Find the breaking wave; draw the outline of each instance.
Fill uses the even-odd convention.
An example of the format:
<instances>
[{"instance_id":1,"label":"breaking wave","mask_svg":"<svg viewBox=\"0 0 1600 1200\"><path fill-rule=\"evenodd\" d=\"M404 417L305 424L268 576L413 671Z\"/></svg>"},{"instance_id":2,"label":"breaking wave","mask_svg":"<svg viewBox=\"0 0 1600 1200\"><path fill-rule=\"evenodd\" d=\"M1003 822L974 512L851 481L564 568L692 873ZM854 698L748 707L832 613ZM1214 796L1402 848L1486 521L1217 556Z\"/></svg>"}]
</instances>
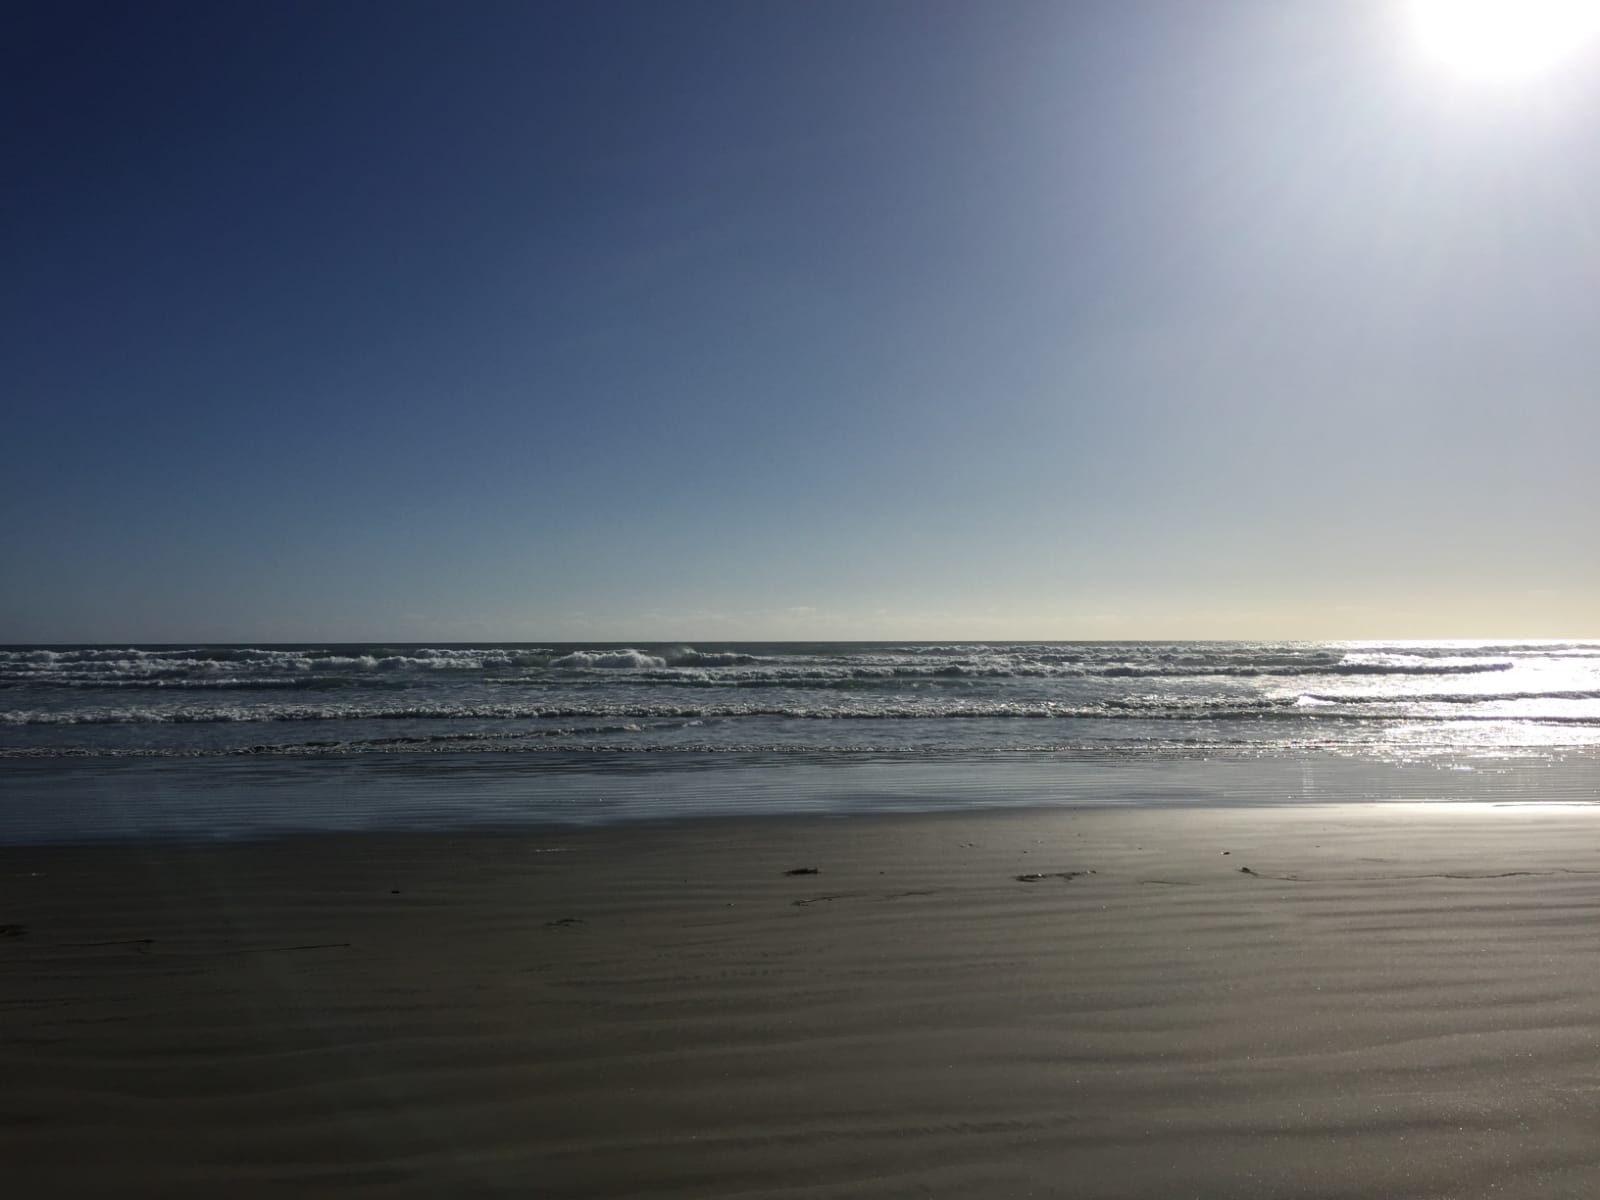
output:
<instances>
[{"instance_id":1,"label":"breaking wave","mask_svg":"<svg viewBox=\"0 0 1600 1200\"><path fill-rule=\"evenodd\" d=\"M655 722L721 723L716 738L747 745L841 744L847 734L823 730L890 721L922 750L1012 747L1028 721L1082 722L1092 741L1131 745L1178 736L1176 728L1223 727L1264 747L1300 744L1320 729L1370 729L1373 743L1418 721L1440 727L1499 722L1479 737L1551 745L1594 742L1600 723L1600 642L1526 643L951 643L529 644L428 646L395 644L0 647L0 755L214 751L284 722L304 726L300 745L491 745L655 737L632 729ZM882 745L896 736L885 727L871 735ZM1080 730L1061 724L1059 737L1076 738Z\"/></svg>"},{"instance_id":2,"label":"breaking wave","mask_svg":"<svg viewBox=\"0 0 1600 1200\"><path fill-rule=\"evenodd\" d=\"M548 665L556 670L630 670L665 667L668 663L664 657L649 655L633 649L617 651L596 652L590 651L576 651L551 660Z\"/></svg>"},{"instance_id":3,"label":"breaking wave","mask_svg":"<svg viewBox=\"0 0 1600 1200\"><path fill-rule=\"evenodd\" d=\"M1173 720L1328 719L1336 715L1323 709L1307 712L1307 698L1321 705L1344 705L1349 699L1300 696L1264 699L1230 698L1110 698L1091 703L946 701L940 702L844 701L823 705L762 702L682 705L620 702L588 704L443 704L391 705L325 704L89 707L70 710L13 710L0 712L0 726L161 725L333 721L527 721L585 718L687 719L769 717L803 721L828 720L1112 719ZM1506 697L1428 696L1426 703L1463 704L1489 700L1598 699L1598 693L1541 693ZM1416 698L1362 698L1355 703L1412 704ZM1600 725L1600 714L1573 718ZM1505 719L1505 713L1495 711L1489 719ZM1570 719L1561 713L1547 719Z\"/></svg>"}]
</instances>

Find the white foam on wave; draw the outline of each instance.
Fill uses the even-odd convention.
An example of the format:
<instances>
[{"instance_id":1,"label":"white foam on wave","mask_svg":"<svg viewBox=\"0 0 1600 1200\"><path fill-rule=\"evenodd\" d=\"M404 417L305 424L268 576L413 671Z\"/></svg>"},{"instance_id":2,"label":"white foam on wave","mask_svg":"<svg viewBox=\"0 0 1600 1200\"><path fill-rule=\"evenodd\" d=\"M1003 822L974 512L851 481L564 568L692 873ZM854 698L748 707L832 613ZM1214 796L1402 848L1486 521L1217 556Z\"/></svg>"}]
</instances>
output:
<instances>
[{"instance_id":1,"label":"white foam on wave","mask_svg":"<svg viewBox=\"0 0 1600 1200\"><path fill-rule=\"evenodd\" d=\"M551 668L565 670L596 670L661 669L667 666L666 659L633 649L614 651L575 651L552 660L549 664Z\"/></svg>"},{"instance_id":2,"label":"white foam on wave","mask_svg":"<svg viewBox=\"0 0 1600 1200\"><path fill-rule=\"evenodd\" d=\"M743 652L702 652L690 649L684 649L668 655L668 660L673 666L684 665L711 667L742 666L767 661L755 655Z\"/></svg>"},{"instance_id":3,"label":"white foam on wave","mask_svg":"<svg viewBox=\"0 0 1600 1200\"><path fill-rule=\"evenodd\" d=\"M688 704L638 702L634 700L547 704L462 702L397 704L361 702L94 706L71 710L15 710L0 712L0 726L244 723L332 721L544 720L586 718L637 719L732 719L762 717L798 720L971 720L976 719L1209 720L1254 719L1297 716L1297 699L1129 697L1086 703L1044 700L1006 700L849 694L812 704L778 699Z\"/></svg>"},{"instance_id":4,"label":"white foam on wave","mask_svg":"<svg viewBox=\"0 0 1600 1200\"><path fill-rule=\"evenodd\" d=\"M249 677L295 673L311 676L345 673L475 671L541 666L548 658L549 650L407 647L402 650L377 647L365 652L349 652L333 647L260 648L250 647L166 647L153 649L98 647L77 649L0 651L0 681L15 683L81 683L173 679L178 678Z\"/></svg>"}]
</instances>

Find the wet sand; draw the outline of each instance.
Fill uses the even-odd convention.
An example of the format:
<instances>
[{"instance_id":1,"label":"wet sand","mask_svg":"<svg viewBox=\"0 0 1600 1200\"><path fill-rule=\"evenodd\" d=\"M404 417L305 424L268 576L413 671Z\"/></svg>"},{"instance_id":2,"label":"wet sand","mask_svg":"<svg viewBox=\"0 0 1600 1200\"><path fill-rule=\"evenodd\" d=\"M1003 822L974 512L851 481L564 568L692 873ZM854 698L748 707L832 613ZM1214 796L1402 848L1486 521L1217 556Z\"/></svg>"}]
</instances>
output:
<instances>
[{"instance_id":1,"label":"wet sand","mask_svg":"<svg viewBox=\"0 0 1600 1200\"><path fill-rule=\"evenodd\" d=\"M1320 1197L1595 1196L1600 1186L1600 810L1396 805L1265 809L1120 809L721 821L535 834L325 836L240 845L0 849L0 1158L10 1189L24 1196Z\"/></svg>"}]
</instances>

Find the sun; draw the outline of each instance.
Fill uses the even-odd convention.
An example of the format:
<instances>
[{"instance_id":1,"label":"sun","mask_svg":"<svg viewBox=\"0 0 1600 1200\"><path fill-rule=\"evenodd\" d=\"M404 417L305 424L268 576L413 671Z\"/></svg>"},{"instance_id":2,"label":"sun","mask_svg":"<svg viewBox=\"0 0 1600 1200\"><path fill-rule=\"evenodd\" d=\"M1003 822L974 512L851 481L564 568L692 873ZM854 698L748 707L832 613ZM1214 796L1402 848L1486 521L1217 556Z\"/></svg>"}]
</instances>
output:
<instances>
[{"instance_id":1,"label":"sun","mask_svg":"<svg viewBox=\"0 0 1600 1200\"><path fill-rule=\"evenodd\" d=\"M1464 74L1485 79L1517 80L1537 76L1576 55L1600 30L1600 0L1410 0L1410 18L1422 48L1439 63Z\"/></svg>"}]
</instances>

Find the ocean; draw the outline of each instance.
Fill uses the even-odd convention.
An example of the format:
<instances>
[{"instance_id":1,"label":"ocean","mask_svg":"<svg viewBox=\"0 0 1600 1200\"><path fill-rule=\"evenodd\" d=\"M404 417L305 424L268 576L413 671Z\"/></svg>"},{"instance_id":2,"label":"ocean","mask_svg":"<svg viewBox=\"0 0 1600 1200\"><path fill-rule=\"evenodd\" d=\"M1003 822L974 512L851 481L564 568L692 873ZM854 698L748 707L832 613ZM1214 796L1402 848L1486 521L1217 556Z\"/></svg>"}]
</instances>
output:
<instances>
[{"instance_id":1,"label":"ocean","mask_svg":"<svg viewBox=\"0 0 1600 1200\"><path fill-rule=\"evenodd\" d=\"M884 643L10 646L0 650L0 841L255 836L337 829L398 829L599 822L739 813L874 811L1040 803L1283 803L1391 799L1593 803L1600 759L1600 642L1353 642Z\"/></svg>"}]
</instances>

